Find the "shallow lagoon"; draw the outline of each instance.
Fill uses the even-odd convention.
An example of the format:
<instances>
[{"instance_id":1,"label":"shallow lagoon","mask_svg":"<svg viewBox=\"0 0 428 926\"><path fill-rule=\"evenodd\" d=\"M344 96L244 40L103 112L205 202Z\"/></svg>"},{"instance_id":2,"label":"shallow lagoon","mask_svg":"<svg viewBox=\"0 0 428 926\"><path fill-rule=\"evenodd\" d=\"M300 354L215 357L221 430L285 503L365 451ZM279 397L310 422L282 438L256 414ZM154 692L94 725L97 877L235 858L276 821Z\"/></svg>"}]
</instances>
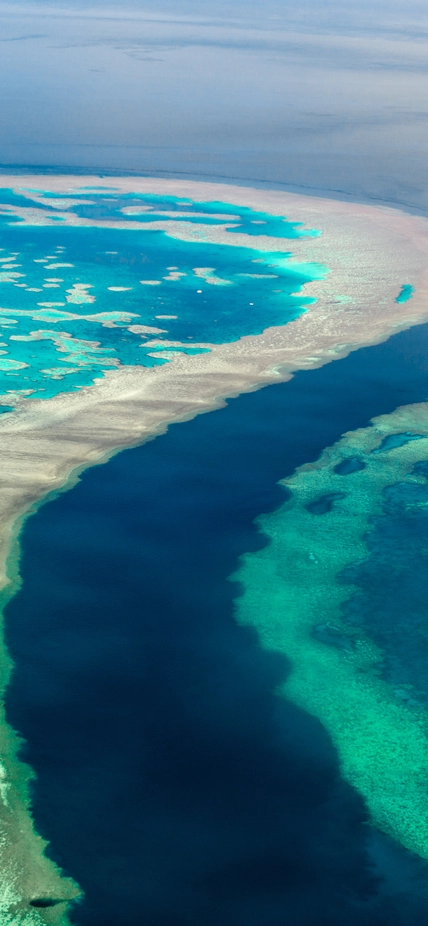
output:
<instances>
[{"instance_id":1,"label":"shallow lagoon","mask_svg":"<svg viewBox=\"0 0 428 926\"><path fill-rule=\"evenodd\" d=\"M49 202L62 203L85 220L119 219L126 224L124 228L65 227L26 226L9 214L0 218L0 395L15 392L44 398L91 384L94 378L121 364L149 366L167 362L176 350L187 353L208 349L197 345L222 343L260 333L269 326L283 325L299 315L312 300L302 293L302 286L312 278L310 268L290 264L283 252L259 251L256 246L238 247L233 244L233 234L260 235L291 240L317 233L282 218L223 203L196 203L170 196L129 195L83 190L81 206L76 198L37 193L37 203L9 191L0 190L0 204L28 208L34 204L46 214L50 212ZM176 216L180 223L215 224L225 228L225 244L215 245L202 240L181 241L159 230L126 229L127 221L173 221ZM147 333L134 326L148 326Z\"/></svg>"}]
</instances>

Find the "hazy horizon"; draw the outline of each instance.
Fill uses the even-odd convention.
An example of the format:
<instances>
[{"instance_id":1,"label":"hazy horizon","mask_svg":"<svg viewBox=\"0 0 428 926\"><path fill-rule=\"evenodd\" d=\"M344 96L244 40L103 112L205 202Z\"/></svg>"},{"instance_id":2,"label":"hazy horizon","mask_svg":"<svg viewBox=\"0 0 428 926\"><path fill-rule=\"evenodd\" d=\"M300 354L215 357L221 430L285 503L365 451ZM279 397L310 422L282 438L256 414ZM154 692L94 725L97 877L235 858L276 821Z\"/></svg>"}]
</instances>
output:
<instances>
[{"instance_id":1,"label":"hazy horizon","mask_svg":"<svg viewBox=\"0 0 428 926\"><path fill-rule=\"evenodd\" d=\"M0 166L32 166L73 169L120 170L258 183L400 205L413 211L427 213L428 71L428 12L422 3L362 3L356 8L342 3L305 2L299 5L268 0L266 4L211 0L207 3L180 2L179 7L168 0L155 4L129 0L123 8L116 3L91 2L90 8L76 0L58 7L32 0L24 4L0 3L1 47L0 75L5 92L1 96Z\"/></svg>"}]
</instances>

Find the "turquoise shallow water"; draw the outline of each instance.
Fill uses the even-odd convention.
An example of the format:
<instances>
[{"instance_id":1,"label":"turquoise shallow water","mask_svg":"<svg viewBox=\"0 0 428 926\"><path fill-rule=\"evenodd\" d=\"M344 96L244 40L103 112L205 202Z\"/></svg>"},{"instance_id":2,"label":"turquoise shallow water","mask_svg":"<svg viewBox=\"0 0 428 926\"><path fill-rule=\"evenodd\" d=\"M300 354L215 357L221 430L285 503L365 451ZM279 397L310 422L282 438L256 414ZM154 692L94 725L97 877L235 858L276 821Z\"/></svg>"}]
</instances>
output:
<instances>
[{"instance_id":1,"label":"turquoise shallow water","mask_svg":"<svg viewBox=\"0 0 428 926\"><path fill-rule=\"evenodd\" d=\"M408 301L412 296L414 292L414 287L409 284L403 284L400 292L395 301L400 304Z\"/></svg>"},{"instance_id":2,"label":"turquoise shallow water","mask_svg":"<svg viewBox=\"0 0 428 926\"><path fill-rule=\"evenodd\" d=\"M290 240L319 233L281 218L220 202L200 203L169 197L118 194L113 191L82 189L82 204L75 198L34 191L43 202L34 202L10 190L0 191L0 206L20 208L36 207L50 214L64 208L89 221L177 221L195 225L221 225L227 243L213 244L203 240L181 241L160 230L66 226L58 213L56 227L23 225L20 215L0 214L0 396L15 392L47 398L60 392L88 385L99 375L122 364L150 366L167 362L176 350L188 353L210 349L202 345L222 343L261 333L266 327L285 324L299 315L312 300L302 294L302 285L325 272L322 267L289 264L289 254L276 251L260 251L250 238L259 235ZM238 232L249 236L249 247L234 246L232 237ZM141 324L153 330L140 331Z\"/></svg>"}]
</instances>

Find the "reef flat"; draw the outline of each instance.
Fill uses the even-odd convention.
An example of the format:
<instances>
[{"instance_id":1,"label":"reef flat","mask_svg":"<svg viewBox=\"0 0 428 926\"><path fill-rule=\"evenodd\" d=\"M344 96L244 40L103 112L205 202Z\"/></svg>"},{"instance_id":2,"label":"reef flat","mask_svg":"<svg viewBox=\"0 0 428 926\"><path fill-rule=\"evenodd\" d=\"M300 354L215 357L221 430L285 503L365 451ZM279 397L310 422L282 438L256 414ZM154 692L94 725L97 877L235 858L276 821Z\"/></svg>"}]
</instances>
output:
<instances>
[{"instance_id":1,"label":"reef flat","mask_svg":"<svg viewBox=\"0 0 428 926\"><path fill-rule=\"evenodd\" d=\"M0 314L4 339L0 370L4 376L0 399L7 413L0 416L0 580L5 596L12 593L18 570L16 540L23 518L48 495L71 485L85 467L102 462L119 449L151 439L173 423L220 406L226 398L290 377L294 371L319 366L428 318L428 225L424 219L389 209L221 185L129 178L0 176L0 234L7 247L2 258ZM26 782L30 771L16 759L16 739L4 723L0 731L4 763L4 791L11 807L20 807L25 820L11 834L7 806L0 807L4 909L11 923L67 922L63 904L29 907L30 900L69 898L78 891L42 854L43 841L32 831ZM69 258L76 236L92 231L100 243L97 251L113 255L109 276L83 277ZM163 274L151 275L155 262L145 238L149 233L164 251ZM43 256L24 260L17 241L30 233ZM3 651L1 687L4 691L11 667ZM132 260L121 261L121 248L128 252L132 241ZM106 235L114 235L115 247L106 248ZM200 260L204 251L216 259L209 264ZM210 326L199 332L202 318ZM136 263L138 280L130 273ZM192 317L184 315L191 302ZM190 256L185 262L184 244Z\"/></svg>"},{"instance_id":2,"label":"reef flat","mask_svg":"<svg viewBox=\"0 0 428 926\"><path fill-rule=\"evenodd\" d=\"M346 434L340 442L325 451L317 462L300 467L284 484L290 496L277 512L259 519L259 526L270 542L261 552L246 555L236 577L243 585L243 596L237 602L237 618L256 627L264 646L285 653L292 662L283 693L322 721L337 747L344 775L363 795L375 825L424 858L428 858L428 708L410 683L399 686L385 671L386 651L370 636L370 612L363 623L355 614L355 575L368 559L371 533L381 517L392 486L402 497L402 506L412 519L426 508L426 481L428 470L428 404L401 407L394 413L374 419L370 427ZM415 633L402 612L399 624L403 638ZM426 650L426 630L417 624L417 647ZM393 576L404 581L405 567L395 558Z\"/></svg>"}]
</instances>

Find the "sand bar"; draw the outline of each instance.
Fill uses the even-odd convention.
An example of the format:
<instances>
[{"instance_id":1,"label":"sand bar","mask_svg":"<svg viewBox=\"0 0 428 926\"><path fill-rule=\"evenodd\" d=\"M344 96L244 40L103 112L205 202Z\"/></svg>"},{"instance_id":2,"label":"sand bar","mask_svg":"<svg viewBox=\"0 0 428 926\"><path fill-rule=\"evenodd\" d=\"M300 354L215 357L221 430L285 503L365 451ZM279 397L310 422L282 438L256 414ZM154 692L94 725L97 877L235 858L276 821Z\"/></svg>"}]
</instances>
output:
<instances>
[{"instance_id":1,"label":"sand bar","mask_svg":"<svg viewBox=\"0 0 428 926\"><path fill-rule=\"evenodd\" d=\"M323 365L362 346L380 342L394 332L428 320L428 221L391 209L215 184L128 178L1 175L0 187L13 189L28 198L28 207L6 207L13 217L28 225L46 224L46 212L38 207L42 188L60 195L92 195L88 188L111 186L115 191L157 193L191 198L193 202L219 201L262 210L321 231L321 235L290 240L252 235L251 245L263 251L291 252L297 264L316 262L330 269L328 275L305 286L305 294L317 299L303 315L288 324L230 344L212 345L209 353L194 355L177 354L165 365L153 368L123 366L95 381L94 386L46 400L22 399L14 413L0 416L0 586L7 592L17 568L16 538L25 515L48 494L72 483L84 468L104 461L119 449L138 444L162 432L171 424L221 406L226 398L289 378L295 371ZM42 855L43 843L33 830L28 812L25 781L30 770L16 760L16 739L4 722L0 721L0 743L8 804L0 803L0 843L4 886L0 892L1 922L15 924L68 923L65 904L36 908L29 906L31 898L68 898L78 891ZM249 246L246 234L230 234L226 226L197 225L167 220L151 224L175 237ZM52 215L64 215L66 224L148 229L147 222L79 219L71 206L62 212L52 209ZM5 687L10 669L8 658L1 643L1 688ZM414 286L413 297L402 304L395 302L402 286Z\"/></svg>"}]
</instances>

